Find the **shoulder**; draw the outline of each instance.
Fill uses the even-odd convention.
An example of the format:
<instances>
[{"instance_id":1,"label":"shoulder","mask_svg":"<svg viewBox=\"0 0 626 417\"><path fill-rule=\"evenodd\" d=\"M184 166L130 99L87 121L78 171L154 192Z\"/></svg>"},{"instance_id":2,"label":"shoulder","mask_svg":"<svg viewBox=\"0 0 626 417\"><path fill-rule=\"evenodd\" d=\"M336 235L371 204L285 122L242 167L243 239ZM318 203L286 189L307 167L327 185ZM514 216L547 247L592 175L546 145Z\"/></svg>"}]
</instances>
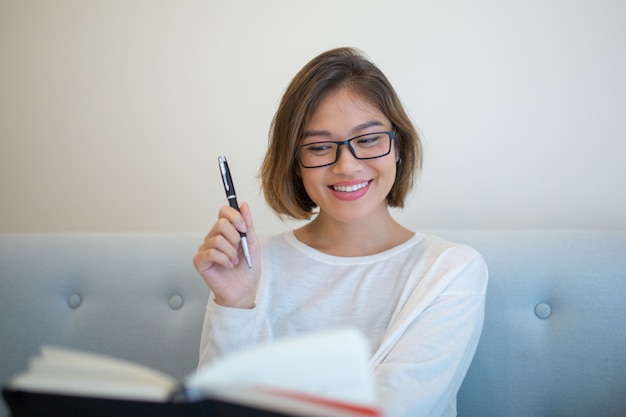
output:
<instances>
[{"instance_id":1,"label":"shoulder","mask_svg":"<svg viewBox=\"0 0 626 417\"><path fill-rule=\"evenodd\" d=\"M481 263L485 263L481 254L475 249L467 244L450 241L435 235L423 235L422 244L422 248L429 252L455 260L462 261L473 261Z\"/></svg>"},{"instance_id":2,"label":"shoulder","mask_svg":"<svg viewBox=\"0 0 626 417\"><path fill-rule=\"evenodd\" d=\"M269 251L284 250L286 248L294 246L292 241L296 238L293 235L293 231L290 230L271 235L266 235L259 238L260 243L264 251Z\"/></svg>"},{"instance_id":3,"label":"shoulder","mask_svg":"<svg viewBox=\"0 0 626 417\"><path fill-rule=\"evenodd\" d=\"M274 263L283 261L287 258L297 256L297 246L295 236L293 235L293 231L284 231L276 234L263 236L259 238L259 242L261 245L261 251L262 257L267 261Z\"/></svg>"},{"instance_id":4,"label":"shoulder","mask_svg":"<svg viewBox=\"0 0 626 417\"><path fill-rule=\"evenodd\" d=\"M259 236L259 240L262 246L264 247L272 245L276 245L285 240L285 238L286 234L291 233L293 232L290 231L285 231L287 232L282 232L274 234L266 234Z\"/></svg>"},{"instance_id":5,"label":"shoulder","mask_svg":"<svg viewBox=\"0 0 626 417\"><path fill-rule=\"evenodd\" d=\"M467 244L450 241L434 235L423 235L419 249L429 265L430 271L442 276L446 276L453 282L462 287L484 290L486 286L488 278L488 267L482 255L475 249Z\"/></svg>"}]
</instances>

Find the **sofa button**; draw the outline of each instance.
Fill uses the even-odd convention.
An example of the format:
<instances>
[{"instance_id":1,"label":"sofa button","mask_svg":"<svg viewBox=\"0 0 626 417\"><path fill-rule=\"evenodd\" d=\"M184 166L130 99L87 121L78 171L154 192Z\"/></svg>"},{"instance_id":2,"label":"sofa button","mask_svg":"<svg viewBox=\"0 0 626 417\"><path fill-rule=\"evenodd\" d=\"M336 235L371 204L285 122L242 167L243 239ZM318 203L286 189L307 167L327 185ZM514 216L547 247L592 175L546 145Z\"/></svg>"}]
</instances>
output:
<instances>
[{"instance_id":1,"label":"sofa button","mask_svg":"<svg viewBox=\"0 0 626 417\"><path fill-rule=\"evenodd\" d=\"M71 308L75 309L79 307L82 302L82 298L79 294L75 293L69 297L67 302L70 308Z\"/></svg>"},{"instance_id":2,"label":"sofa button","mask_svg":"<svg viewBox=\"0 0 626 417\"><path fill-rule=\"evenodd\" d=\"M543 320L548 319L551 315L552 311L550 305L546 303L540 303L535 306L535 307L534 311L537 317Z\"/></svg>"},{"instance_id":3,"label":"sofa button","mask_svg":"<svg viewBox=\"0 0 626 417\"><path fill-rule=\"evenodd\" d=\"M169 300L169 305L171 309L176 310L180 309L183 305L184 304L184 300L182 296L178 295L173 295Z\"/></svg>"}]
</instances>

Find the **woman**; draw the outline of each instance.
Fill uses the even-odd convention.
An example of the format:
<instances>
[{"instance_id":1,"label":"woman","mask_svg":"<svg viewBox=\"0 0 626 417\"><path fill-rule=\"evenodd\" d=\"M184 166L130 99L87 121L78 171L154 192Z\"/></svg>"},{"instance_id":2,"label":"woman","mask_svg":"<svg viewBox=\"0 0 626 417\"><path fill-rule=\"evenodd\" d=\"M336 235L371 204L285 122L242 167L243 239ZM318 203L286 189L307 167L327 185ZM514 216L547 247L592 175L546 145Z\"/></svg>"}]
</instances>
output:
<instances>
[{"instance_id":1,"label":"woman","mask_svg":"<svg viewBox=\"0 0 626 417\"><path fill-rule=\"evenodd\" d=\"M283 336L347 325L357 327L368 337L374 354L371 363L386 416L456 416L456 395L474 353L482 327L488 268L474 249L410 231L392 218L389 207L402 207L422 162L421 141L394 90L380 70L354 49L342 48L325 52L309 62L289 84L272 123L269 147L260 174L266 201L279 216L313 220L293 231L279 234L260 244L254 231L250 207L244 203L239 211L223 206L218 219L194 258L195 266L213 292L207 307L200 354L200 365L231 351ZM247 233L254 268L249 269L241 253L239 231Z\"/></svg>"}]
</instances>

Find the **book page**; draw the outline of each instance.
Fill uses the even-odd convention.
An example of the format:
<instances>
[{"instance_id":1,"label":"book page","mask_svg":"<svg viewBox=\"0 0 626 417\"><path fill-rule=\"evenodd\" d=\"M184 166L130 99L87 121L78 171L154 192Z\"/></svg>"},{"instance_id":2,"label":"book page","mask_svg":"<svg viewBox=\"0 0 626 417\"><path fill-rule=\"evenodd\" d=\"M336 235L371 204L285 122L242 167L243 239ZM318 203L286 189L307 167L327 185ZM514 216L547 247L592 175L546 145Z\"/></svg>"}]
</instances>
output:
<instances>
[{"instance_id":1,"label":"book page","mask_svg":"<svg viewBox=\"0 0 626 417\"><path fill-rule=\"evenodd\" d=\"M203 394L220 391L243 392L242 388L262 387L309 394L311 398L318 397L343 402L369 406L377 404L374 381L368 366L370 355L369 344L358 331L350 329L343 329L282 339L266 345L259 346L229 355L200 370L185 381L185 386L192 397L201 398Z\"/></svg>"},{"instance_id":2,"label":"book page","mask_svg":"<svg viewBox=\"0 0 626 417\"><path fill-rule=\"evenodd\" d=\"M69 394L110 398L124 398L160 401L165 401L180 385L175 379L153 369L132 362L92 353L88 353L70 349L45 346L41 350L40 356L31 359L28 371L18 376L11 381L10 386L15 389L64 394Z\"/></svg>"}]
</instances>

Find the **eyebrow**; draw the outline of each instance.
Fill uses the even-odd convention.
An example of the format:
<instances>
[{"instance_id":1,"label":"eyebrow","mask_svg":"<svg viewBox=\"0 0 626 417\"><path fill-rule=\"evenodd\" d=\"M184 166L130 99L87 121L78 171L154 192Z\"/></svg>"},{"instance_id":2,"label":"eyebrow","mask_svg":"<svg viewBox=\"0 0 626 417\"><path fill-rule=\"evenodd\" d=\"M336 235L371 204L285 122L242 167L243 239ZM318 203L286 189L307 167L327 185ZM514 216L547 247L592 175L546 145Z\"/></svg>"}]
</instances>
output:
<instances>
[{"instance_id":1,"label":"eyebrow","mask_svg":"<svg viewBox=\"0 0 626 417\"><path fill-rule=\"evenodd\" d=\"M351 130L352 134L356 134L355 133L371 127L380 126L385 126L382 122L376 120L372 120L363 123L356 126ZM331 136L331 132L324 130L310 130L303 133L303 139L308 137L317 136Z\"/></svg>"}]
</instances>

